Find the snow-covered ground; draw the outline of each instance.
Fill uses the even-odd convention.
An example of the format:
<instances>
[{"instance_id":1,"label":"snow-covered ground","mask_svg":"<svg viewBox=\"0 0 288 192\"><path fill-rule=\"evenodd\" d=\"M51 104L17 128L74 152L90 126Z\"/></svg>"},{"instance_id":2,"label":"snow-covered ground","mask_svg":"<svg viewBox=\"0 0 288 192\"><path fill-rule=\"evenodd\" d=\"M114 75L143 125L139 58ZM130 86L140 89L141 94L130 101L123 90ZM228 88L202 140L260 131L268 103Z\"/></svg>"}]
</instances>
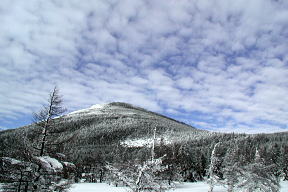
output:
<instances>
[{"instance_id":1,"label":"snow-covered ground","mask_svg":"<svg viewBox=\"0 0 288 192\"><path fill-rule=\"evenodd\" d=\"M123 187L114 187L104 183L76 183L78 184L73 184L69 192L127 192L127 188ZM204 182L199 182L195 183L187 183L179 184L175 190L170 190L170 192L192 192L190 191L197 192L208 192L208 185ZM283 182L282 180L281 184L281 188L280 192L287 192L288 190L288 181ZM225 192L227 191L224 187L218 186L214 187L214 192ZM0 184L0 192L1 190L1 182Z\"/></svg>"},{"instance_id":2,"label":"snow-covered ground","mask_svg":"<svg viewBox=\"0 0 288 192\"><path fill-rule=\"evenodd\" d=\"M74 184L70 190L70 192L127 192L127 188L123 187L113 187L107 184L101 183L81 183L77 184ZM197 192L208 192L208 185L204 182L199 182L195 183L187 183L179 184L175 190L169 190L172 192L192 192L190 191ZM288 190L288 181L284 181L286 182L281 182L281 188L280 192L287 192ZM228 190L221 186L217 186L214 188L214 192L225 192Z\"/></svg>"},{"instance_id":3,"label":"snow-covered ground","mask_svg":"<svg viewBox=\"0 0 288 192\"><path fill-rule=\"evenodd\" d=\"M79 183L77 184L73 184L72 187L69 192L127 192L126 188L122 187L113 187L107 184L103 183Z\"/></svg>"}]
</instances>

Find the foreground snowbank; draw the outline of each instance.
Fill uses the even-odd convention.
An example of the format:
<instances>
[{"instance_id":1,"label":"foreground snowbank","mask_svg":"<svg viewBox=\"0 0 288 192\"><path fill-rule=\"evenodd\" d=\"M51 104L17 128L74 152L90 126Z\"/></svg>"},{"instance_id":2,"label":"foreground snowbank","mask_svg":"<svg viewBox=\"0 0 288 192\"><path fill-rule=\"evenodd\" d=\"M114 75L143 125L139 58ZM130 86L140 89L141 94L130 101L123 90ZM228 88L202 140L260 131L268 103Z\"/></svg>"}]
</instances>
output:
<instances>
[{"instance_id":1,"label":"foreground snowbank","mask_svg":"<svg viewBox=\"0 0 288 192\"><path fill-rule=\"evenodd\" d=\"M74 184L70 190L70 192L101 192L127 192L127 188L123 187L113 187L107 184L103 183L77 183L79 184ZM204 192L208 191L208 185L204 182L198 182L196 183L187 183L179 184L175 190L171 190L171 192L192 192L190 191L197 192ZM281 188L280 192L287 192L288 190L288 181L284 181L286 182L281 182ZM216 186L214 190L214 192L225 192L227 191L224 187L220 186Z\"/></svg>"},{"instance_id":2,"label":"foreground snowbank","mask_svg":"<svg viewBox=\"0 0 288 192\"><path fill-rule=\"evenodd\" d=\"M72 187L69 192L127 192L127 188L123 187L113 187L107 184L103 183L76 183L78 184L73 184ZM208 190L208 185L204 182L198 182L196 183L187 183L179 184L175 190L171 190L171 192L192 192L190 191L197 192L207 192ZM281 188L280 192L287 192L288 190L288 181L284 181L286 182L281 182ZM216 186L214 192L224 192L228 191L223 187L219 186ZM1 190L1 182L0 184L0 192Z\"/></svg>"},{"instance_id":3,"label":"foreground snowbank","mask_svg":"<svg viewBox=\"0 0 288 192\"><path fill-rule=\"evenodd\" d=\"M70 191L71 192L120 192L127 192L127 188L123 187L113 187L103 183L82 183L78 184L74 184ZM192 192L190 191L197 192L207 192L209 187L208 186L205 182L198 182L196 183L187 183L179 184L175 190L171 190L171 192ZM287 192L288 190L288 183L286 180L285 182L281 182L281 188L280 192ZM216 186L214 192L224 192L228 191L223 187L219 186Z\"/></svg>"},{"instance_id":4,"label":"foreground snowbank","mask_svg":"<svg viewBox=\"0 0 288 192\"><path fill-rule=\"evenodd\" d=\"M76 183L78 184L73 184L71 190L70 188L70 192L103 192L127 192L126 188L122 187L113 187L107 184L103 183Z\"/></svg>"}]
</instances>

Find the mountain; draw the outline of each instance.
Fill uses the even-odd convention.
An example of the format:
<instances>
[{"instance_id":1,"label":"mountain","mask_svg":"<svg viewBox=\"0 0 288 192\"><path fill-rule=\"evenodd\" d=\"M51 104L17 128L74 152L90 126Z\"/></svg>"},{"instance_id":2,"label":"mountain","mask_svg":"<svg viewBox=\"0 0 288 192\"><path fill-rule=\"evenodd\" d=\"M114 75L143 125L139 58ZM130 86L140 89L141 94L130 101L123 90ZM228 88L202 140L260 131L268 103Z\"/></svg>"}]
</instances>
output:
<instances>
[{"instance_id":1,"label":"mountain","mask_svg":"<svg viewBox=\"0 0 288 192\"><path fill-rule=\"evenodd\" d=\"M87 109L84 109L67 114L57 118L53 119L54 127L53 133L54 132L58 133L51 136L55 143L62 143L61 152L81 151L83 149L93 148L94 149L100 146L104 146L121 145L127 147L138 147L150 144L153 136L153 131L156 127L156 136L158 140L166 143L177 142L191 139L189 138L208 134L207 131L200 130L186 124L165 116L126 103L115 102L103 105L95 105ZM33 140L37 137L39 130L35 124L31 124L17 129L1 131L0 134L0 152L7 153L6 149L9 151L13 151L13 147L19 146L24 135Z\"/></svg>"}]
</instances>

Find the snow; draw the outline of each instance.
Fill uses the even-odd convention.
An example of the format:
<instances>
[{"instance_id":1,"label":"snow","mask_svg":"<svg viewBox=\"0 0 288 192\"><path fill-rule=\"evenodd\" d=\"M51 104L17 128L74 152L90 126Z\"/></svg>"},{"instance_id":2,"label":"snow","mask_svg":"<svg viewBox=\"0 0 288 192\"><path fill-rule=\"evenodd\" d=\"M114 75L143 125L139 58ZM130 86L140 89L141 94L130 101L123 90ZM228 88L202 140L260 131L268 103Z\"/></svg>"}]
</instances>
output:
<instances>
[{"instance_id":1,"label":"snow","mask_svg":"<svg viewBox=\"0 0 288 192\"><path fill-rule=\"evenodd\" d=\"M45 169L55 171L64 169L63 168L63 166L57 159L49 157L50 156L43 156L41 157L36 157L37 160L39 160L41 164Z\"/></svg>"},{"instance_id":2,"label":"snow","mask_svg":"<svg viewBox=\"0 0 288 192\"><path fill-rule=\"evenodd\" d=\"M153 142L153 138L141 138L139 139L128 139L124 141L123 140L120 144L123 146L128 147L142 147L146 146L147 147L151 147ZM156 145L158 145L162 142L167 145L167 144L171 144L171 138L170 140L167 138L156 138Z\"/></svg>"},{"instance_id":3,"label":"snow","mask_svg":"<svg viewBox=\"0 0 288 192\"><path fill-rule=\"evenodd\" d=\"M70 192L96 192L94 191L101 192L127 192L127 188L123 187L114 187L104 183L76 183L78 184L73 184L69 191ZM170 190L170 192L192 192L190 191L197 192L207 192L209 187L205 182L198 182L196 183L188 183L178 184L176 189L174 190ZM281 184L281 188L280 192L287 192L288 190L288 181L282 181ZM214 187L214 192L225 192L228 190L223 187L219 186ZM0 184L0 190L1 188L1 182Z\"/></svg>"},{"instance_id":4,"label":"snow","mask_svg":"<svg viewBox=\"0 0 288 192\"><path fill-rule=\"evenodd\" d=\"M74 184L70 190L69 192L93 192L97 191L106 192L127 192L127 188L123 187L114 187L107 184L101 183L81 183L79 184ZM209 187L205 182L198 182L196 183L186 183L177 185L177 187L178 188L169 190L171 192L191 192L191 191L195 192L199 192L208 191ZM218 186L217 186L214 188L214 192L226 192L226 189L222 187Z\"/></svg>"},{"instance_id":5,"label":"snow","mask_svg":"<svg viewBox=\"0 0 288 192\"><path fill-rule=\"evenodd\" d=\"M92 109L101 109L106 105L96 104L94 105L93 105L89 108Z\"/></svg>"},{"instance_id":6,"label":"snow","mask_svg":"<svg viewBox=\"0 0 288 192\"><path fill-rule=\"evenodd\" d=\"M284 191L287 192L288 190L288 181L284 181L280 182L281 186L281 190L279 191L284 192Z\"/></svg>"},{"instance_id":7,"label":"snow","mask_svg":"<svg viewBox=\"0 0 288 192\"><path fill-rule=\"evenodd\" d=\"M149 139L142 138L138 139L128 139L124 141L123 140L120 144L123 146L128 147L137 147L150 146L152 141L152 139Z\"/></svg>"},{"instance_id":8,"label":"snow","mask_svg":"<svg viewBox=\"0 0 288 192\"><path fill-rule=\"evenodd\" d=\"M81 113L90 114L88 115L93 114L100 114L103 112L99 111L104 108L107 105L102 104L104 105L98 104L94 104L96 105L92 105L90 108L78 110L67 114L67 116L71 116Z\"/></svg>"},{"instance_id":9,"label":"snow","mask_svg":"<svg viewBox=\"0 0 288 192\"><path fill-rule=\"evenodd\" d=\"M127 188L123 187L114 187L104 183L80 183L76 184L73 184L72 187L69 192L93 192L97 191L106 192L127 192ZM188 183L178 184L176 189L174 190L169 190L169 192L192 192L190 191L197 192L204 192L209 190L209 186L204 182L199 182L195 183ZM281 184L281 188L280 192L287 192L288 190L288 181L282 181ZM214 190L212 191L217 192L225 192L228 190L227 189L221 186L215 186Z\"/></svg>"},{"instance_id":10,"label":"snow","mask_svg":"<svg viewBox=\"0 0 288 192\"><path fill-rule=\"evenodd\" d=\"M1 158L5 161L6 161L13 165L24 163L20 161L13 158L7 157L6 157Z\"/></svg>"},{"instance_id":11,"label":"snow","mask_svg":"<svg viewBox=\"0 0 288 192\"><path fill-rule=\"evenodd\" d=\"M63 162L63 164L67 167L76 168L76 167L73 163L67 162Z\"/></svg>"},{"instance_id":12,"label":"snow","mask_svg":"<svg viewBox=\"0 0 288 192\"><path fill-rule=\"evenodd\" d=\"M101 183L79 183L81 184L76 184L72 185L72 187L69 192L93 192L97 191L102 192L127 192L127 189L123 187L114 187L107 185L109 184Z\"/></svg>"},{"instance_id":13,"label":"snow","mask_svg":"<svg viewBox=\"0 0 288 192\"><path fill-rule=\"evenodd\" d=\"M135 115L135 109L126 108L122 106L113 105L109 104L95 104L88 108L75 111L69 113L63 116L64 117L73 117L73 118L77 116L94 115L104 115L102 114L109 115L115 115L119 116L124 115Z\"/></svg>"}]
</instances>

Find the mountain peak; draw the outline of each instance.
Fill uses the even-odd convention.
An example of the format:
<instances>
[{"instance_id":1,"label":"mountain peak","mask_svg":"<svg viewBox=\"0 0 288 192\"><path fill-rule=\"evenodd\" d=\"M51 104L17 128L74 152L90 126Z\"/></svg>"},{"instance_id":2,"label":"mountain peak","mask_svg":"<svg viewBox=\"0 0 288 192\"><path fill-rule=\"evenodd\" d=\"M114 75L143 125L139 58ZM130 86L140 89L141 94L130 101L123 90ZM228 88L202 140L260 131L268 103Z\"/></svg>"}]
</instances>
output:
<instances>
[{"instance_id":1,"label":"mountain peak","mask_svg":"<svg viewBox=\"0 0 288 192\"><path fill-rule=\"evenodd\" d=\"M95 104L88 108L82 109L68 113L66 116L73 116L79 114L86 114L86 113L88 114L98 112L106 106L108 105L106 104Z\"/></svg>"},{"instance_id":2,"label":"mountain peak","mask_svg":"<svg viewBox=\"0 0 288 192\"><path fill-rule=\"evenodd\" d=\"M106 105L102 104L94 104L96 105L92 105L89 109L100 109L104 107Z\"/></svg>"}]
</instances>

